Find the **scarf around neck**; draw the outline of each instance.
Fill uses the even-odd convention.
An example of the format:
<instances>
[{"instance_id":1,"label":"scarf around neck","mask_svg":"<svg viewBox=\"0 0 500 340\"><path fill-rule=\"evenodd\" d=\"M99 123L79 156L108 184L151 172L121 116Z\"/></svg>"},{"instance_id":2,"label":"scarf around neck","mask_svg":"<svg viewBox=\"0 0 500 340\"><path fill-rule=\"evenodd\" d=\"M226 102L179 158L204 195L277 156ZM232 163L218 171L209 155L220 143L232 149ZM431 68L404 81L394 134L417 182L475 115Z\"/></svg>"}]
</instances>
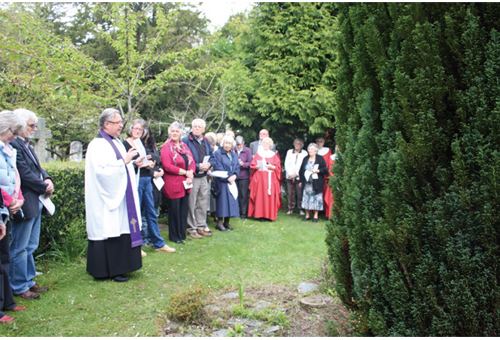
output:
<instances>
[{"instance_id":1,"label":"scarf around neck","mask_svg":"<svg viewBox=\"0 0 500 340\"><path fill-rule=\"evenodd\" d=\"M187 156L188 160L188 164L186 165L186 169L190 169L188 168L193 164L194 160L188 146L184 143L181 141L179 141L179 145L170 139L172 138L168 138L166 142L166 143L170 149L174 156L173 157L174 164L177 166L177 156L180 154L184 154Z\"/></svg>"}]
</instances>

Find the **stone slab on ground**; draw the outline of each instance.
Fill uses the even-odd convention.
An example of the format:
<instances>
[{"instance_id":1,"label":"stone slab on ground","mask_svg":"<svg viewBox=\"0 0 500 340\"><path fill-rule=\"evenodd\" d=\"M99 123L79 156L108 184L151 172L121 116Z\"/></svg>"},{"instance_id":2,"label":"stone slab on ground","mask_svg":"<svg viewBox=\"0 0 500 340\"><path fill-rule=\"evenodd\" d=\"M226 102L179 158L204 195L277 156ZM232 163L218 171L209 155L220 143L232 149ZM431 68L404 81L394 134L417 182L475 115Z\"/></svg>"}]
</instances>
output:
<instances>
[{"instance_id":1,"label":"stone slab on ground","mask_svg":"<svg viewBox=\"0 0 500 340\"><path fill-rule=\"evenodd\" d=\"M333 298L329 296L321 295L314 295L316 296L311 296L301 299L300 301L303 306L308 307L318 308L325 307L329 304L333 302Z\"/></svg>"},{"instance_id":2,"label":"stone slab on ground","mask_svg":"<svg viewBox=\"0 0 500 340\"><path fill-rule=\"evenodd\" d=\"M250 321L249 320L248 318L239 319L238 318L234 319L230 319L227 323L227 325L233 327L234 329L235 323L238 323L240 325L248 325L246 324Z\"/></svg>"},{"instance_id":3,"label":"stone slab on ground","mask_svg":"<svg viewBox=\"0 0 500 340\"><path fill-rule=\"evenodd\" d=\"M227 329L221 329L216 331L211 334L211 337L226 337L228 332L230 331Z\"/></svg>"},{"instance_id":4,"label":"stone slab on ground","mask_svg":"<svg viewBox=\"0 0 500 340\"><path fill-rule=\"evenodd\" d=\"M267 308L271 306L271 303L268 302L263 300L261 300L259 301L254 304L254 308L259 309L263 309Z\"/></svg>"},{"instance_id":5,"label":"stone slab on ground","mask_svg":"<svg viewBox=\"0 0 500 340\"><path fill-rule=\"evenodd\" d=\"M276 325L278 326L273 326L268 328L263 331L263 334L267 335L271 335L277 332L281 329L280 326Z\"/></svg>"},{"instance_id":6,"label":"stone slab on ground","mask_svg":"<svg viewBox=\"0 0 500 340\"><path fill-rule=\"evenodd\" d=\"M216 312L221 310L221 308L217 306L212 305L208 305L204 307L207 312Z\"/></svg>"},{"instance_id":7,"label":"stone slab on ground","mask_svg":"<svg viewBox=\"0 0 500 340\"><path fill-rule=\"evenodd\" d=\"M225 295L220 296L220 298L225 299L229 299L238 297L238 293L234 292L230 292L232 293L223 294Z\"/></svg>"},{"instance_id":8,"label":"stone slab on ground","mask_svg":"<svg viewBox=\"0 0 500 340\"><path fill-rule=\"evenodd\" d=\"M298 285L298 291L301 293L307 293L315 291L319 289L318 285L317 285L313 283L309 283L303 282Z\"/></svg>"}]
</instances>

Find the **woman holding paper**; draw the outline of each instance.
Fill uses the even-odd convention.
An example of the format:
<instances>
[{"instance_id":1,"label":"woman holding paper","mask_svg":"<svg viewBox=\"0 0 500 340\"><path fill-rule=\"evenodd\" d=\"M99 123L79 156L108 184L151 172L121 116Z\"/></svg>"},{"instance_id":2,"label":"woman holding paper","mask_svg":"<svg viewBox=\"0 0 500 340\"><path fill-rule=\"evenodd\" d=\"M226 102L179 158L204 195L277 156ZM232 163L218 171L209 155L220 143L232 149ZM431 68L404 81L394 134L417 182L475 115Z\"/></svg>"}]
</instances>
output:
<instances>
[{"instance_id":1,"label":"woman holding paper","mask_svg":"<svg viewBox=\"0 0 500 340\"><path fill-rule=\"evenodd\" d=\"M10 256L9 237L9 216L18 212L24 203L24 199L21 192L20 185L20 178L16 166L16 160L17 150L8 144L17 137L17 133L24 127L19 118L10 111L2 111L0 114L0 189L1 193L0 200L0 292L0 323L9 323L14 321L14 318L3 313L2 311L21 311L26 309L26 307L17 306L14 299L9 279Z\"/></svg>"},{"instance_id":2,"label":"woman holding paper","mask_svg":"<svg viewBox=\"0 0 500 340\"><path fill-rule=\"evenodd\" d=\"M186 237L187 221L189 202L189 196L196 167L192 154L188 146L180 140L182 125L174 121L169 127L169 137L161 149L161 160L164 171L163 179L165 183L162 190L167 198L169 207L169 239L174 242L181 244L185 244L184 240L192 241Z\"/></svg>"},{"instance_id":3,"label":"woman holding paper","mask_svg":"<svg viewBox=\"0 0 500 340\"><path fill-rule=\"evenodd\" d=\"M231 217L239 217L238 190L235 181L239 175L240 171L240 166L238 156L233 150L236 144L233 137L229 135L225 135L221 142L221 148L214 152L212 164L215 172L222 171L228 174L223 178L219 177L215 177L216 190L219 194L216 200L216 208L217 224L216 229L223 232L227 232L227 229L234 230L229 223Z\"/></svg>"},{"instance_id":4,"label":"woman holding paper","mask_svg":"<svg viewBox=\"0 0 500 340\"><path fill-rule=\"evenodd\" d=\"M273 221L277 219L277 212L279 208L281 195L281 187L280 185L282 177L281 164L279 156L271 150L273 143L271 138L267 137L262 140L262 146L254 157L250 165L252 172L250 179L250 197L248 215L256 218L260 218L262 223L266 219Z\"/></svg>"},{"instance_id":5,"label":"woman holding paper","mask_svg":"<svg viewBox=\"0 0 500 340\"><path fill-rule=\"evenodd\" d=\"M175 249L168 247L160 234L156 211L154 204L153 193L153 187L152 178L154 175L154 167L157 160L150 160L153 157L151 149L148 156L144 145L148 137L148 127L145 121L141 119L134 119L127 131L128 139L123 143L127 151L134 146L139 151L139 155L132 159L140 158L143 159L147 155L147 160L141 162L145 164L140 169L140 175L138 189L139 201L141 206L141 210L146 218L148 235L154 247L156 252L161 252L174 253ZM147 256L142 250L142 257Z\"/></svg>"},{"instance_id":6,"label":"woman holding paper","mask_svg":"<svg viewBox=\"0 0 500 340\"><path fill-rule=\"evenodd\" d=\"M305 210L306 214L302 221L307 221L311 220L310 213L314 213L313 222L315 224L318 220L318 211L323 210L323 188L325 180L325 175L328 174L328 169L325 161L322 156L317 155L319 149L317 143L311 143L308 147L309 158L307 156L303 159L299 174L300 181L299 186L303 190L302 201L302 208Z\"/></svg>"}]
</instances>

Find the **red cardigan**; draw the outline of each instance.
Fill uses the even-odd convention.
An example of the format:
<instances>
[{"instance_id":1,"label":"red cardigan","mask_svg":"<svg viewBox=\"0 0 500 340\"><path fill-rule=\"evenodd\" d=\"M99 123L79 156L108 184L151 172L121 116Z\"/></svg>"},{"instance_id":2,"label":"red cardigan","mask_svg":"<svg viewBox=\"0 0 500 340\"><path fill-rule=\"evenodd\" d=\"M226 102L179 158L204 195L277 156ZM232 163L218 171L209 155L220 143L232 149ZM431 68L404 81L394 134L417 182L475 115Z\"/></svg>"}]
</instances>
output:
<instances>
[{"instance_id":1,"label":"red cardigan","mask_svg":"<svg viewBox=\"0 0 500 340\"><path fill-rule=\"evenodd\" d=\"M186 191L182 182L186 180L186 177L183 175L179 175L180 168L185 169L185 163L183 158L179 153L176 159L177 164L175 164L173 160L174 154L170 149L166 143L162 146L161 155L161 161L164 171L163 179L165 183L162 189L165 196L169 199L175 199L184 197ZM195 171L195 164L193 161L191 165L187 170L191 170ZM191 153L187 147L187 152ZM190 193L191 189L188 189L188 193ZM180 143L184 144L182 141Z\"/></svg>"}]
</instances>

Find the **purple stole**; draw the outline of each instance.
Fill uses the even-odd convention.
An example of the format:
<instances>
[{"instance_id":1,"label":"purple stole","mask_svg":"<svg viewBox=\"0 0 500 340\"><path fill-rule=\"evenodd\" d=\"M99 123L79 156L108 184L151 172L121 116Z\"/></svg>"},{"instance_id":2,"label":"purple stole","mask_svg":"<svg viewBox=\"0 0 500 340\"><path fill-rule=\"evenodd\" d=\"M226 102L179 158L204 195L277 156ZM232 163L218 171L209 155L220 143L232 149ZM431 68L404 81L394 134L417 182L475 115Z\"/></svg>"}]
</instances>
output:
<instances>
[{"instance_id":1,"label":"purple stole","mask_svg":"<svg viewBox=\"0 0 500 340\"><path fill-rule=\"evenodd\" d=\"M125 164L125 168L127 173L127 178L126 199L129 222L129 226L131 239L131 248L143 245L141 231L138 224L137 210L136 209L131 183L127 166ZM107 133L102 130L101 129L99 133L102 138L109 142L116 154L117 160L124 159L116 146L112 141L111 137Z\"/></svg>"}]
</instances>

